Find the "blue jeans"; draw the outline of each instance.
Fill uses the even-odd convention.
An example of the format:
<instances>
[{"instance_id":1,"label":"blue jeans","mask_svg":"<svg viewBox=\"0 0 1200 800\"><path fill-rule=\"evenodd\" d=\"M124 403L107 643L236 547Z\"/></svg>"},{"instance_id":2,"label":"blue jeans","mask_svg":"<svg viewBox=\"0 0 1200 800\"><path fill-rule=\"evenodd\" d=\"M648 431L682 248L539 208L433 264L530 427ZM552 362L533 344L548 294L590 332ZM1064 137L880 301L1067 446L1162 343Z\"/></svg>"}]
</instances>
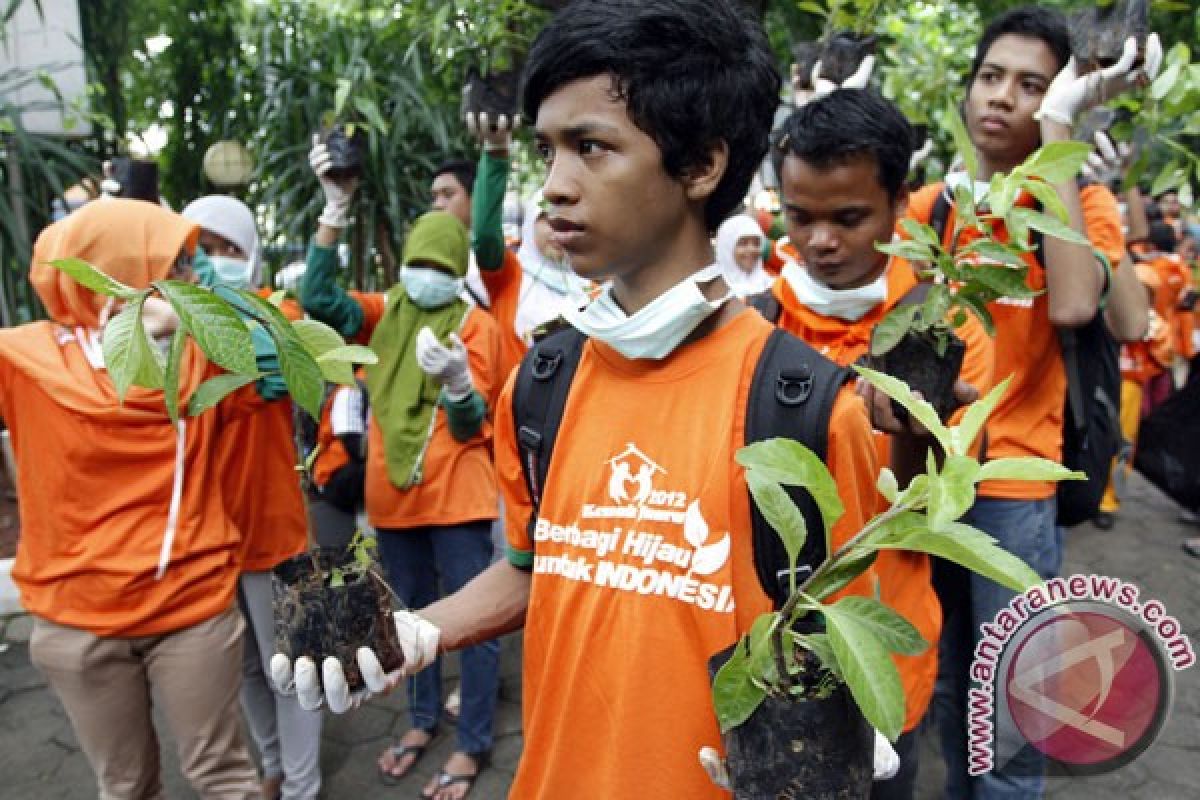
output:
<instances>
[{"instance_id":1,"label":"blue jeans","mask_svg":"<svg viewBox=\"0 0 1200 800\"><path fill-rule=\"evenodd\" d=\"M954 800L978 800L1040 798L1043 787L1044 756L1027 743L1011 761L984 775L972 777L967 774L967 693L970 686L969 672L981 625L992 621L999 610L1010 602L1015 593L993 582L940 559L934 559L934 583L945 614L939 648L939 670L931 708L931 719L937 727L947 771L945 797ZM1053 578L1061 563L1061 539L1055 527L1056 505L1055 498L1033 501L979 498L961 521L994 537L1000 546L1027 562L1044 579Z\"/></svg>"},{"instance_id":2,"label":"blue jeans","mask_svg":"<svg viewBox=\"0 0 1200 800\"><path fill-rule=\"evenodd\" d=\"M491 521L479 521L459 525L398 530L381 528L378 532L380 556L393 590L409 609L419 610L439 598L439 581L444 594L453 594L489 566L492 556ZM491 750L499 674L499 643L494 639L461 650L461 707L457 728L458 750L472 755ZM432 731L438 726L442 712L441 658L407 681L412 727Z\"/></svg>"}]
</instances>

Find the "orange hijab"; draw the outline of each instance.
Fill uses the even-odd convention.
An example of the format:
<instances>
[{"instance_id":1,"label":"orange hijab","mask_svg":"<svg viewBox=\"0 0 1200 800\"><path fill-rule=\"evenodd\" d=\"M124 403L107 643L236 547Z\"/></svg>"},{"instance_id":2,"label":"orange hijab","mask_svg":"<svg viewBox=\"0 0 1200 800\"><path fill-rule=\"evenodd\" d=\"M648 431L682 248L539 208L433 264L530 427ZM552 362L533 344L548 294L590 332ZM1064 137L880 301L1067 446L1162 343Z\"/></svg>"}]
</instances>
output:
<instances>
[{"instance_id":1,"label":"orange hijab","mask_svg":"<svg viewBox=\"0 0 1200 800\"><path fill-rule=\"evenodd\" d=\"M6 358L22 373L42 387L61 405L74 411L111 419L150 416L166 418L161 392L131 387L122 406L105 371L93 369L77 350L70 354L64 345L100 327L100 315L110 299L85 288L46 262L57 259L80 258L125 284L139 289L166 278L181 252L193 253L200 229L180 216L148 202L125 199L107 199L92 202L43 230L35 242L29 278L53 321L32 323L0 331L0 357ZM189 358L181 372L181 386L186 396L202 381L205 364L202 358Z\"/></svg>"}]
</instances>

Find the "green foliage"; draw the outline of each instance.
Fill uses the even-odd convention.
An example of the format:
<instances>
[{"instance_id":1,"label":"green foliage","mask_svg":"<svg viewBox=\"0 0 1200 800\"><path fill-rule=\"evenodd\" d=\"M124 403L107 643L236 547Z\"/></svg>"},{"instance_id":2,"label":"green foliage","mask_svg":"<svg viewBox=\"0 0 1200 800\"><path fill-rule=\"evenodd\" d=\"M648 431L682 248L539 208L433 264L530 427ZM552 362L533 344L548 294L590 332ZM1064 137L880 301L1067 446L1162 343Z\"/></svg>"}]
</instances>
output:
<instances>
[{"instance_id":1,"label":"green foliage","mask_svg":"<svg viewBox=\"0 0 1200 800\"><path fill-rule=\"evenodd\" d=\"M934 282L922 304L898 306L881 321L872 335L871 353L879 357L894 348L910 331L932 338L942 353L954 327L964 319L966 313L974 314L989 333L994 332L988 305L1001 298L1029 298L1040 294L1026 284L1028 266L1024 256L1033 249L1031 230L1090 248L1089 240L1067 224L1067 211L1052 184L1073 180L1087 158L1091 148L1082 142L1052 142L1038 149L1009 173L992 174L986 193L978 198L966 187L956 194L955 224L945 242L931 226L907 219L900 224L907 238L877 245L878 250L911 261L925 280ZM978 176L978 164L962 119L952 107L942 117L963 157L968 176ZM1016 205L1022 192L1033 196L1041 203L1044 212ZM983 232L979 238L960 248L956 245L969 227ZM992 233L1001 228L1009 234L1003 240Z\"/></svg>"},{"instance_id":2,"label":"green foliage","mask_svg":"<svg viewBox=\"0 0 1200 800\"><path fill-rule=\"evenodd\" d=\"M68 259L49 263L98 293L126 302L125 307L104 326L102 343L107 371L122 401L131 385L164 390L164 405L173 422L179 419L179 376L187 338L192 339L210 361L229 371L204 381L189 398L188 413L195 416L215 406L228 394L270 374L260 372L249 327L262 325L270 334L278 351L279 371L294 401L315 418L319 418L325 378L317 359L323 357L334 363L375 363L375 354L366 347L345 345L336 333L337 341L298 334L295 326L273 305L252 293L221 288L211 290L172 280L155 282L150 288L140 291L114 280L80 259ZM146 334L142 321L143 308L149 297L162 295L178 315L178 327L171 338L165 358ZM351 372L348 383L355 383Z\"/></svg>"},{"instance_id":3,"label":"green foliage","mask_svg":"<svg viewBox=\"0 0 1200 800\"><path fill-rule=\"evenodd\" d=\"M982 466L968 453L980 429L1007 389L1007 380L970 408L956 428L943 424L932 407L899 381L860 367L861 376L927 426L947 457L940 467L930 453L926 470L901 491L890 471L881 472L880 483L891 504L840 547L826 549L827 556L804 582L794 587L781 610L760 615L714 679L714 706L723 732L744 722L768 694L808 697L794 682L799 649L812 653L832 678L844 682L869 722L893 741L901 732L904 718L904 696L891 653L915 655L929 646L907 620L874 598L846 596L830 604L829 597L867 570L880 550L907 550L931 554L951 561L1015 591L1025 591L1039 581L1038 575L1019 559L999 547L993 538L956 520L974 503L976 484L997 477L1018 480L1064 480L1084 477L1051 462L1038 459L1002 459ZM779 533L793 561L801 524L783 500L783 485L801 485L819 499L833 486L833 479L811 453L797 443L777 439L746 446L736 454L758 506ZM794 634L797 623L817 615L824 621L826 634Z\"/></svg>"}]
</instances>

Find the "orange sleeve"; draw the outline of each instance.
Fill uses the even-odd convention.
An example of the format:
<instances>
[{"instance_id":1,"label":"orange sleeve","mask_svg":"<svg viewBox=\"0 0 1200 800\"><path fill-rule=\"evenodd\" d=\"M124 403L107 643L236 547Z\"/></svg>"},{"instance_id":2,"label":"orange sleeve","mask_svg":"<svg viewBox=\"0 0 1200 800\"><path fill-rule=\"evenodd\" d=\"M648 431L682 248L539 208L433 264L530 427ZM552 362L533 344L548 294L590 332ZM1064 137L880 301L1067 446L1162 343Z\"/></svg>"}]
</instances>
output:
<instances>
[{"instance_id":1,"label":"orange sleeve","mask_svg":"<svg viewBox=\"0 0 1200 800\"><path fill-rule=\"evenodd\" d=\"M475 388L485 400L489 409L494 409L502 381L500 370L500 336L497 322L486 312L477 308L471 308L462 327L462 339L468 351L468 359L471 376Z\"/></svg>"},{"instance_id":2,"label":"orange sleeve","mask_svg":"<svg viewBox=\"0 0 1200 800\"><path fill-rule=\"evenodd\" d=\"M879 470L878 455L864 401L855 392L852 382L840 391L834 403L829 424L826 464L836 483L845 512L832 529L831 544L836 549L852 539L878 511L880 499L875 485ZM873 570L868 570L828 600L830 602L847 595L875 596L876 579Z\"/></svg>"},{"instance_id":3,"label":"orange sleeve","mask_svg":"<svg viewBox=\"0 0 1200 800\"><path fill-rule=\"evenodd\" d=\"M1108 258L1111 268L1115 270L1126 253L1124 236L1122 230L1119 210L1115 196L1106 187L1096 184L1091 184L1080 189L1080 198L1083 214L1085 231L1094 248L1101 252Z\"/></svg>"},{"instance_id":4,"label":"orange sleeve","mask_svg":"<svg viewBox=\"0 0 1200 800\"><path fill-rule=\"evenodd\" d=\"M355 341L362 344L368 344L375 327L382 318L386 309L387 297L386 293L378 292L371 292L349 291L349 296L362 307L363 317L362 327L354 337Z\"/></svg>"},{"instance_id":5,"label":"orange sleeve","mask_svg":"<svg viewBox=\"0 0 1200 800\"><path fill-rule=\"evenodd\" d=\"M523 569L531 569L534 547L528 532L528 525L534 508L522 470L515 431L515 422L512 409L512 398L517 372L513 371L508 377L500 394L495 410L495 462L497 479L504 506L507 547L507 558L513 565Z\"/></svg>"},{"instance_id":6,"label":"orange sleeve","mask_svg":"<svg viewBox=\"0 0 1200 800\"><path fill-rule=\"evenodd\" d=\"M995 346L992 337L988 335L982 324L973 314L968 312L966 321L954 331L962 339L966 347L963 363L960 372L959 379L977 389L982 397L993 387ZM952 414L951 424L957 424L965 412L964 408Z\"/></svg>"}]
</instances>

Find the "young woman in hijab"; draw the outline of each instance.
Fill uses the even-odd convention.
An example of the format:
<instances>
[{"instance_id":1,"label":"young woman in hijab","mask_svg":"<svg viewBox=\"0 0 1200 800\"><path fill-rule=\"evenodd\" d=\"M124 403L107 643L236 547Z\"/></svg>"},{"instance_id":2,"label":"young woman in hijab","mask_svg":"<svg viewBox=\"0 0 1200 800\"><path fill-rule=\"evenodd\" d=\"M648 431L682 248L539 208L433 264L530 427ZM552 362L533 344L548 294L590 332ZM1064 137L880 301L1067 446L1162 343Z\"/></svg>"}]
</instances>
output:
<instances>
[{"instance_id":1,"label":"young woman in hijab","mask_svg":"<svg viewBox=\"0 0 1200 800\"><path fill-rule=\"evenodd\" d=\"M716 240L716 258L726 282L739 297L746 297L769 289L774 279L763 267L763 249L764 235L758 223L749 215L735 215L725 220L718 229Z\"/></svg>"}]
</instances>

